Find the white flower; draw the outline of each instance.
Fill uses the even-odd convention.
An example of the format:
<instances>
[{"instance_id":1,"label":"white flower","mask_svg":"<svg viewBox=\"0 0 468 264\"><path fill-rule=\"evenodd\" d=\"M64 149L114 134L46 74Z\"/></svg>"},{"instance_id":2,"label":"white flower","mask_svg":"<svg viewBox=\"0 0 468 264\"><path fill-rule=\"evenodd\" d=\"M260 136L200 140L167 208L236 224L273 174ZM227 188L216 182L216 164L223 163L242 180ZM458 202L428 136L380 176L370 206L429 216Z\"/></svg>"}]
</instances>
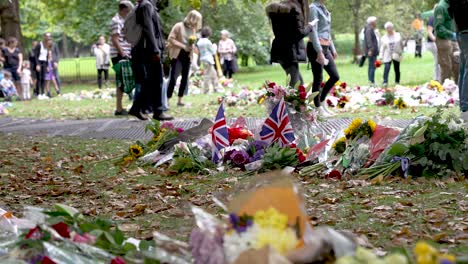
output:
<instances>
[{"instance_id":1,"label":"white flower","mask_svg":"<svg viewBox=\"0 0 468 264\"><path fill-rule=\"evenodd\" d=\"M190 153L190 151L186 142L179 142L179 143L175 145L175 148L187 153Z\"/></svg>"},{"instance_id":2,"label":"white flower","mask_svg":"<svg viewBox=\"0 0 468 264\"><path fill-rule=\"evenodd\" d=\"M258 231L258 226L257 228L255 224L246 231L240 234L234 231L231 233L224 235L224 245L223 243L226 258L228 263L233 263L241 253L253 247L255 242Z\"/></svg>"}]
</instances>

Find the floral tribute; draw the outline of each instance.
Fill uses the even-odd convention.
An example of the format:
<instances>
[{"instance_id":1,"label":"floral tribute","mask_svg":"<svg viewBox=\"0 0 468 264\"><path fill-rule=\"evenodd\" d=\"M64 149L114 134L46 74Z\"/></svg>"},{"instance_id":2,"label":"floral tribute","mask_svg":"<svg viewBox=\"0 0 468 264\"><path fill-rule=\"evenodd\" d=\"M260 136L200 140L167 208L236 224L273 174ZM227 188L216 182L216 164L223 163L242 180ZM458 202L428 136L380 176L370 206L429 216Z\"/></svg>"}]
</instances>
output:
<instances>
[{"instance_id":1,"label":"floral tribute","mask_svg":"<svg viewBox=\"0 0 468 264\"><path fill-rule=\"evenodd\" d=\"M161 124L159 120L152 120L152 122L145 127L145 132L149 131L153 134L152 139L145 143L138 141L134 144L130 146L127 154L117 162L123 166L127 166L142 157L157 150L166 142L177 137L180 133L184 132L184 128L176 127L172 122L165 122Z\"/></svg>"}]
</instances>

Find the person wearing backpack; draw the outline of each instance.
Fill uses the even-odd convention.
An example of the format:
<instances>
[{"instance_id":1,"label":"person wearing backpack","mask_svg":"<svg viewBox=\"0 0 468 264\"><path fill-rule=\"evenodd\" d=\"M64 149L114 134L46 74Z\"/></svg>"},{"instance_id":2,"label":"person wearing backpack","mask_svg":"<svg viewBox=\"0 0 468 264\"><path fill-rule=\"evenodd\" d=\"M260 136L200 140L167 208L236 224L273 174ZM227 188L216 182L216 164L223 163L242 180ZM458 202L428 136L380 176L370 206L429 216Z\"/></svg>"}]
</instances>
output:
<instances>
[{"instance_id":1,"label":"person wearing backpack","mask_svg":"<svg viewBox=\"0 0 468 264\"><path fill-rule=\"evenodd\" d=\"M119 10L117 14L112 18L111 27L111 46L110 53L112 64L114 65L118 64L122 60L130 58L131 54L131 45L125 40L125 36L123 30L125 19L129 13L134 7L132 3L128 0L124 0L119 2ZM116 90L116 95L117 100L116 105L115 116L125 116L129 113L124 109L122 105L122 101L124 90L122 78L122 74L116 74L116 83L121 84Z\"/></svg>"},{"instance_id":2,"label":"person wearing backpack","mask_svg":"<svg viewBox=\"0 0 468 264\"><path fill-rule=\"evenodd\" d=\"M157 5L157 0L152 1L146 0L138 0L138 5L135 12L136 23L141 26L141 36L137 43L132 50L132 64L136 84L140 84L140 93L136 97L130 110L129 114L134 116L141 120L145 120L149 118L142 112L146 110L148 106L152 106L153 118L157 120L171 120L174 118L164 113L162 102L162 85L163 81L162 56L164 49L164 44L161 19L158 12Z\"/></svg>"}]
</instances>

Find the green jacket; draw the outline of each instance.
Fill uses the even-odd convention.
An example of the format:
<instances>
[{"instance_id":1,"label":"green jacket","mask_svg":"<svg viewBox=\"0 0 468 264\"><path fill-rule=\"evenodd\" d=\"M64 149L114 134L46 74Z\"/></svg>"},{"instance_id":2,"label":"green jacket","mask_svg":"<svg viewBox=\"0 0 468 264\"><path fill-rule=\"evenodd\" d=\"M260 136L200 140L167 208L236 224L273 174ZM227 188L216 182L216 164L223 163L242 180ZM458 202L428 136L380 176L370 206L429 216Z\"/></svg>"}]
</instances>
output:
<instances>
[{"instance_id":1,"label":"green jacket","mask_svg":"<svg viewBox=\"0 0 468 264\"><path fill-rule=\"evenodd\" d=\"M454 31L452 18L449 15L448 9L449 5L446 0L440 0L439 3L434 11L434 24L435 34L437 38L443 39L452 40L453 38Z\"/></svg>"}]
</instances>

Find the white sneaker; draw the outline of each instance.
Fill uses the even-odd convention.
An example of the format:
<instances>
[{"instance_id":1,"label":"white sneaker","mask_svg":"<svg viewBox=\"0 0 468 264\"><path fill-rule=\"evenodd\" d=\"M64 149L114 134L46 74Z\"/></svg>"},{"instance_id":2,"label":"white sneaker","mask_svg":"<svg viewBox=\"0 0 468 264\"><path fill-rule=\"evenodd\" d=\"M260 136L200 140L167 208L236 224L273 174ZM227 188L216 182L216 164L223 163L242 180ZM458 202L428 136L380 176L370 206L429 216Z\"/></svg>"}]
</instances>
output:
<instances>
[{"instance_id":1,"label":"white sneaker","mask_svg":"<svg viewBox=\"0 0 468 264\"><path fill-rule=\"evenodd\" d=\"M318 112L319 116L326 117L330 117L333 116L326 112L326 111L323 106L320 106L318 110Z\"/></svg>"},{"instance_id":2,"label":"white sneaker","mask_svg":"<svg viewBox=\"0 0 468 264\"><path fill-rule=\"evenodd\" d=\"M468 124L468 111L465 111L461 113L461 118L464 122Z\"/></svg>"}]
</instances>

